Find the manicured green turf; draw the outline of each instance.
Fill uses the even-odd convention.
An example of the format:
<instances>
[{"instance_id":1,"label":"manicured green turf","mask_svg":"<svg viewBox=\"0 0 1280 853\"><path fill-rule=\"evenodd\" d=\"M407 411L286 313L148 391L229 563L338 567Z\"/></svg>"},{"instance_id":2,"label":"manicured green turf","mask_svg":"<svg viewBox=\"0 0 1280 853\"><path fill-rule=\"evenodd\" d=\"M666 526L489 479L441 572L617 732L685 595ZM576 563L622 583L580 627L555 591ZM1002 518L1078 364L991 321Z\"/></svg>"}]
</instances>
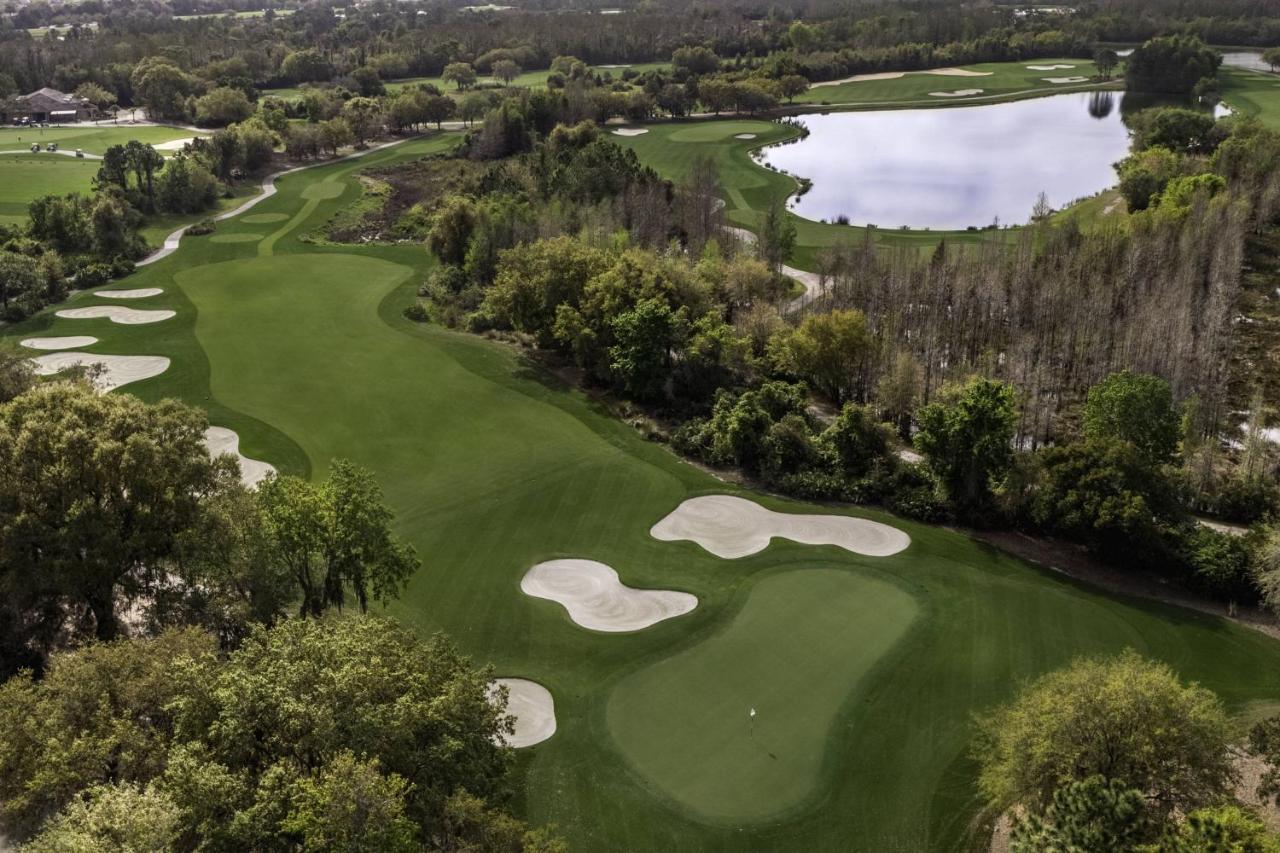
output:
<instances>
[{"instance_id":1,"label":"manicured green turf","mask_svg":"<svg viewBox=\"0 0 1280 853\"><path fill-rule=\"evenodd\" d=\"M1219 71L1224 102L1234 110L1245 115L1255 116L1271 128L1280 128L1280 75L1225 67Z\"/></svg>"},{"instance_id":2,"label":"manicured green turf","mask_svg":"<svg viewBox=\"0 0 1280 853\"><path fill-rule=\"evenodd\" d=\"M1054 83L1045 78L1093 77L1098 72L1092 62L1084 59L1061 58L1019 62L998 62L963 66L963 70L975 72L983 76L947 76L922 72L909 72L898 78L862 80L834 85L817 85L797 98L797 102L837 105L937 105L958 100L934 96L933 92L954 92L959 90L982 89L981 98L1003 98L1013 94L1033 92L1043 94L1059 91L1075 91L1097 87L1094 82ZM1048 71L1029 69L1033 66L1069 65L1073 68Z\"/></svg>"},{"instance_id":3,"label":"manicured green turf","mask_svg":"<svg viewBox=\"0 0 1280 853\"><path fill-rule=\"evenodd\" d=\"M189 138L201 134L185 128L157 125L112 124L109 120L97 125L38 128L0 128L0 151L18 149L26 151L32 143L39 143L42 147L56 141L63 150L73 150L79 148L90 154L102 155L110 146L136 140L153 145L177 139Z\"/></svg>"},{"instance_id":4,"label":"manicured green turf","mask_svg":"<svg viewBox=\"0 0 1280 853\"><path fill-rule=\"evenodd\" d=\"M44 195L91 191L91 180L97 172L99 164L95 161L76 159L50 153L0 155L0 224L17 225L26 222L29 202Z\"/></svg>"},{"instance_id":5,"label":"manicured green turf","mask_svg":"<svg viewBox=\"0 0 1280 853\"><path fill-rule=\"evenodd\" d=\"M516 807L535 822L554 821L576 851L947 851L959 846L974 811L971 714L1010 698L1021 681L1082 655L1136 648L1216 690L1233 709L1250 712L1280 698L1280 642L1217 619L1163 605L1117 599L1020 562L953 532L866 513L899 526L914 540L909 550L883 560L782 541L741 560L720 560L691 542L659 543L647 529L689 496L733 490L644 439L583 395L558 383L502 344L409 322L401 314L430 265L422 245L318 246L298 240L360 196L359 169L443 149L455 136L429 139L286 177L252 215L278 218L221 222L217 235L256 235L236 244L187 237L179 252L111 287L165 287L135 307L175 309L176 318L145 327L53 318L52 310L0 333L7 342L31 335L92 334L102 340L88 351L169 356L170 371L128 388L147 400L174 395L209 409L213 422L239 431L244 453L294 473L321 476L336 457L372 468L424 566L389 613L422 633L443 630L499 674L537 679L554 693L559 728L554 738L520 755ZM556 557L583 557L611 564L628 586L687 590L700 599L695 612L639 632L608 636L580 629L559 609L521 594L518 580L533 562ZM761 711L756 735L776 758L750 753L741 741L743 716L753 703ZM757 495L774 510L816 509ZM739 715L718 732L714 721L734 707ZM702 738L719 736L726 749L699 747ZM107 304L89 291L73 304ZM776 793L763 790L771 770Z\"/></svg>"},{"instance_id":6,"label":"manicured green turf","mask_svg":"<svg viewBox=\"0 0 1280 853\"><path fill-rule=\"evenodd\" d=\"M814 798L831 730L851 690L893 649L920 612L913 596L889 583L836 568L784 571L753 584L746 602L727 625L702 643L629 676L618 685L608 702L609 731L629 761L668 795L706 820L724 823L753 822L788 811Z\"/></svg>"}]
</instances>

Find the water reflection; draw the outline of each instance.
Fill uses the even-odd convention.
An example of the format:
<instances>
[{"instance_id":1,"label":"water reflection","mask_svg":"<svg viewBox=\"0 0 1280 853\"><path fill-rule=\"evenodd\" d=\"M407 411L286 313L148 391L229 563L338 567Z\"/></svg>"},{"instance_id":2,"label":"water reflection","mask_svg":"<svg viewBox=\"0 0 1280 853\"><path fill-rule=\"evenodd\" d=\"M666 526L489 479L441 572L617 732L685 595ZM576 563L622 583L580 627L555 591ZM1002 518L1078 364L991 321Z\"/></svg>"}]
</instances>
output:
<instances>
[{"instance_id":1,"label":"water reflection","mask_svg":"<svg viewBox=\"0 0 1280 853\"><path fill-rule=\"evenodd\" d=\"M792 201L792 210L808 219L835 221L844 216L853 224L875 224L881 227L957 228L1026 222L1040 192L1057 208L1115 184L1114 164L1128 153L1129 137L1110 93L1075 93L1004 104L939 109L813 114L799 117L811 133L794 144L765 148L760 157L767 165L813 181L810 190Z\"/></svg>"},{"instance_id":2,"label":"water reflection","mask_svg":"<svg viewBox=\"0 0 1280 853\"><path fill-rule=\"evenodd\" d=\"M1111 115L1114 108L1114 97L1113 93L1104 91L1099 91L1090 94L1088 110L1090 115L1097 119L1104 119Z\"/></svg>"}]
</instances>

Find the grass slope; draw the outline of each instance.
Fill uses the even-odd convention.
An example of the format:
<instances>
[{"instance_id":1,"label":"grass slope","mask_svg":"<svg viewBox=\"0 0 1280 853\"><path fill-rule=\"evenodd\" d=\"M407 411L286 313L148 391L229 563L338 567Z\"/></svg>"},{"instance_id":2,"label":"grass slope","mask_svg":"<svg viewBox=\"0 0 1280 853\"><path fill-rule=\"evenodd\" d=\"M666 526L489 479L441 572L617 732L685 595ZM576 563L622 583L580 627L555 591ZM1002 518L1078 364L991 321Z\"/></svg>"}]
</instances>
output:
<instances>
[{"instance_id":1,"label":"grass slope","mask_svg":"<svg viewBox=\"0 0 1280 853\"><path fill-rule=\"evenodd\" d=\"M1234 110L1243 114L1257 117L1270 128L1280 128L1280 75L1234 68L1224 67L1219 72L1224 102Z\"/></svg>"},{"instance_id":2,"label":"grass slope","mask_svg":"<svg viewBox=\"0 0 1280 853\"><path fill-rule=\"evenodd\" d=\"M1010 697L1021 681L1083 655L1137 648L1216 690L1237 711L1280 699L1280 643L1221 620L1158 604L1116 599L1028 565L950 531L862 513L900 526L914 539L910 549L885 560L781 541L743 560L721 561L692 543L658 543L646 531L689 495L730 490L523 361L514 351L482 339L413 324L399 315L429 263L421 245L315 247L297 239L359 197L358 169L440 149L457 137L436 137L283 178L278 193L210 237L187 238L178 252L113 287L164 287L136 308L174 308L174 319L146 327L59 319L50 311L1 333L8 342L30 335L92 334L103 340L89 351L168 355L169 372L128 388L147 400L174 395L209 409L213 422L240 431L243 452L294 473L321 476L335 457L347 457L374 470L424 566L390 613L422 633L445 630L468 652L505 675L538 679L555 695L559 729L554 738L521 755L518 808L534 821L555 821L577 850L910 851L954 849L963 839L975 807L968 747L971 714ZM519 579L532 563L554 557L591 557L615 567L626 585L686 590L700 598L696 611L634 634L602 635L578 628L559 607L520 594ZM755 736L777 759L760 757L741 723L752 703L762 711ZM805 507L757 495L768 506L795 512ZM718 737L725 748L699 747L703 737ZM108 302L86 291L76 305Z\"/></svg>"}]
</instances>

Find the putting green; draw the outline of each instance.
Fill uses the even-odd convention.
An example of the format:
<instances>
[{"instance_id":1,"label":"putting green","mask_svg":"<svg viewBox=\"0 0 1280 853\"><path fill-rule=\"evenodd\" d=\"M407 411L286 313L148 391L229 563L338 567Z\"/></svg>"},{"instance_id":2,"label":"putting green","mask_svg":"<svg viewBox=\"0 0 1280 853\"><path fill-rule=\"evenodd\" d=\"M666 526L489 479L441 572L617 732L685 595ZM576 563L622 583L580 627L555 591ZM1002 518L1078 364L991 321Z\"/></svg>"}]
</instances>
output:
<instances>
[{"instance_id":1,"label":"putting green","mask_svg":"<svg viewBox=\"0 0 1280 853\"><path fill-rule=\"evenodd\" d=\"M857 685L897 643L920 613L912 596L887 582L837 569L806 569L775 574L755 584L745 604L724 629L690 649L633 674L621 682L608 699L608 730L629 762L662 791L707 821L758 823L795 809L819 793L824 755L841 707L854 695Z\"/></svg>"}]
</instances>

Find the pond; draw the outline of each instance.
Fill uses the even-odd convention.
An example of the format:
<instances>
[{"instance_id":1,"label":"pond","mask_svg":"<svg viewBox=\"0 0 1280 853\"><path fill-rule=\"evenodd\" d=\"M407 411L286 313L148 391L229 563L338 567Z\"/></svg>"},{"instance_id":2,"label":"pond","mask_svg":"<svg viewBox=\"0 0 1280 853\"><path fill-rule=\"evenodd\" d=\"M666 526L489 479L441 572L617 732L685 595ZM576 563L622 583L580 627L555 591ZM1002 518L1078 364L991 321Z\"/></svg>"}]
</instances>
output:
<instances>
[{"instance_id":1,"label":"pond","mask_svg":"<svg viewBox=\"0 0 1280 853\"><path fill-rule=\"evenodd\" d=\"M768 166L811 181L811 189L790 201L791 210L802 217L833 222L845 216L850 224L945 229L1027 222L1041 192L1055 209L1116 184L1114 164L1128 154L1130 140L1115 94L1098 92L1057 95L1009 103L982 106L799 115L798 120L810 131L806 138L763 149L757 157Z\"/></svg>"}]
</instances>

